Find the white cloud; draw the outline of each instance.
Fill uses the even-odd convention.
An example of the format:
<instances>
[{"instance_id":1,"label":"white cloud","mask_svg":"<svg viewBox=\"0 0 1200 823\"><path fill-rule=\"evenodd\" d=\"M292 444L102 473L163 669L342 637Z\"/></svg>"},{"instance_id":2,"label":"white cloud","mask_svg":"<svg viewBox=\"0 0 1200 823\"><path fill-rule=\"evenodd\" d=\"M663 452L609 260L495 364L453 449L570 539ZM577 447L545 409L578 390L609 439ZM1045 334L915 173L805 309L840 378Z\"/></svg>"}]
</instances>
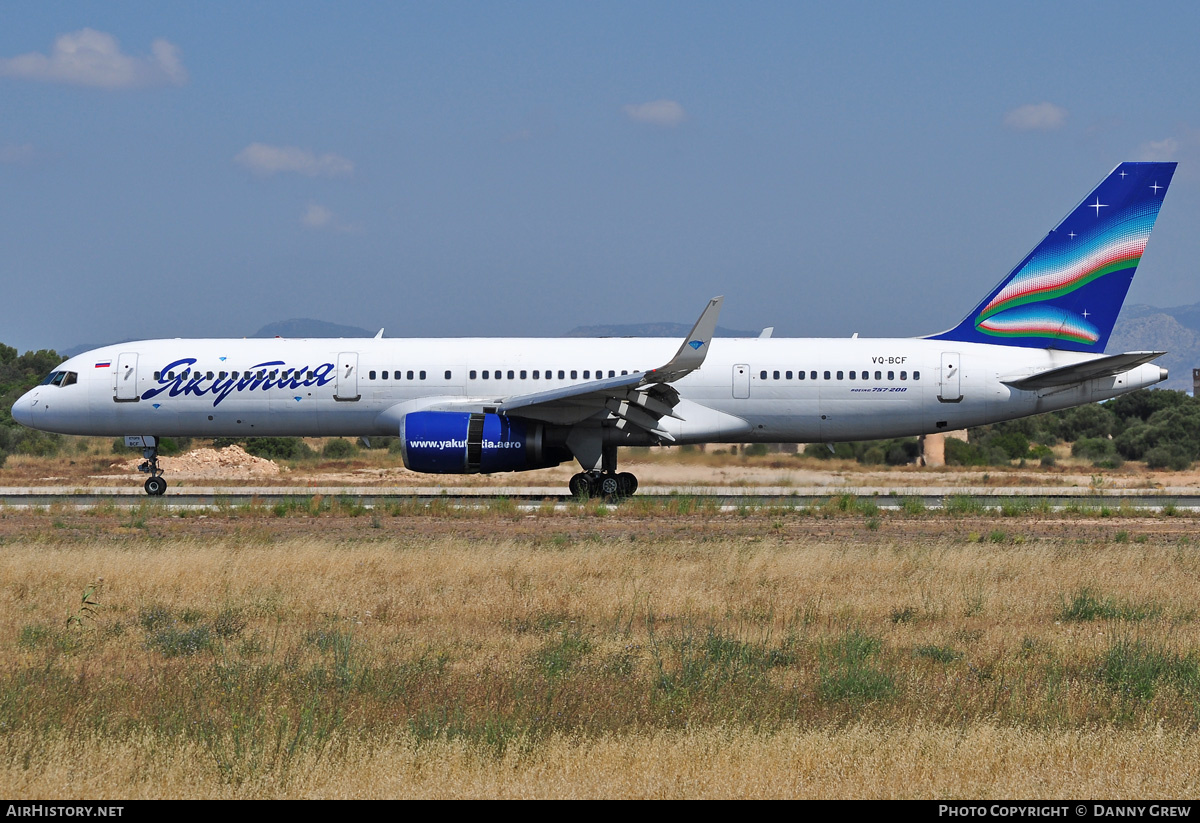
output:
<instances>
[{"instance_id":1,"label":"white cloud","mask_svg":"<svg viewBox=\"0 0 1200 823\"><path fill-rule=\"evenodd\" d=\"M1049 102L1036 103L1021 106L1010 111L1004 116L1004 124L1010 128L1022 131L1037 130L1046 131L1061 128L1065 123L1068 113L1066 109Z\"/></svg>"},{"instance_id":2,"label":"white cloud","mask_svg":"<svg viewBox=\"0 0 1200 823\"><path fill-rule=\"evenodd\" d=\"M1166 161L1179 159L1180 143L1177 139L1169 137L1159 141L1152 141L1144 143L1139 149L1139 161Z\"/></svg>"},{"instance_id":3,"label":"white cloud","mask_svg":"<svg viewBox=\"0 0 1200 823\"><path fill-rule=\"evenodd\" d=\"M310 203L301 219L301 223L307 227L313 229L318 229L330 227L333 221L334 215L329 209L314 203Z\"/></svg>"},{"instance_id":4,"label":"white cloud","mask_svg":"<svg viewBox=\"0 0 1200 823\"><path fill-rule=\"evenodd\" d=\"M644 103L625 105L622 109L626 116L632 121L666 127L678 126L686 117L686 113L681 104L675 101L663 99Z\"/></svg>"},{"instance_id":5,"label":"white cloud","mask_svg":"<svg viewBox=\"0 0 1200 823\"><path fill-rule=\"evenodd\" d=\"M189 75L182 64L178 47L163 39L156 39L151 46L151 56L135 57L123 54L115 37L106 33L86 28L80 31L59 35L49 56L33 53L0 60L0 76L112 89L185 84Z\"/></svg>"},{"instance_id":6,"label":"white cloud","mask_svg":"<svg viewBox=\"0 0 1200 823\"><path fill-rule=\"evenodd\" d=\"M32 160L35 156L35 152L32 144L8 144L6 145L0 145L0 163L11 164L23 163Z\"/></svg>"},{"instance_id":7,"label":"white cloud","mask_svg":"<svg viewBox=\"0 0 1200 823\"><path fill-rule=\"evenodd\" d=\"M342 233L357 234L363 233L362 227L357 225L344 223L337 219L334 213L327 208L315 203L310 203L301 217L300 221L306 228L314 230L329 230Z\"/></svg>"},{"instance_id":8,"label":"white cloud","mask_svg":"<svg viewBox=\"0 0 1200 823\"><path fill-rule=\"evenodd\" d=\"M319 156L310 151L292 146L275 146L259 143L251 143L233 159L256 174L270 175L282 172L294 172L313 177L319 176L334 177L350 175L354 169L353 163L348 159L329 153Z\"/></svg>"}]
</instances>

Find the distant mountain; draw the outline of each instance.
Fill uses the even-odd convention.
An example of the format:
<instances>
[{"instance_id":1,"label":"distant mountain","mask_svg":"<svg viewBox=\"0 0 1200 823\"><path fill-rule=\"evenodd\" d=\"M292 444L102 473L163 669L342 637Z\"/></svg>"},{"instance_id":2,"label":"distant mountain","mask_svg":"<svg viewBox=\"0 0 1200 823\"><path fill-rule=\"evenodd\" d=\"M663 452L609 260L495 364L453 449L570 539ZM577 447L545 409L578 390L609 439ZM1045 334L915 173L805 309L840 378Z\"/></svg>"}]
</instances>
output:
<instances>
[{"instance_id":1,"label":"distant mountain","mask_svg":"<svg viewBox=\"0 0 1200 823\"><path fill-rule=\"evenodd\" d=\"M375 333L358 327L346 326L308 318L296 318L266 325L250 336L254 338L272 338L276 337L295 338L372 338Z\"/></svg>"},{"instance_id":2,"label":"distant mountain","mask_svg":"<svg viewBox=\"0 0 1200 823\"><path fill-rule=\"evenodd\" d=\"M121 340L105 342L106 343L91 343L79 344L66 348L56 349L56 352L64 359L68 359L77 355L93 349L109 345L114 345L127 342L131 342L133 338L126 338Z\"/></svg>"},{"instance_id":3,"label":"distant mountain","mask_svg":"<svg viewBox=\"0 0 1200 823\"><path fill-rule=\"evenodd\" d=\"M640 324L579 326L566 333L565 337L683 337L689 333L692 327L686 324L661 322ZM716 337L759 337L760 331L733 330L718 326L715 331Z\"/></svg>"},{"instance_id":4,"label":"distant mountain","mask_svg":"<svg viewBox=\"0 0 1200 823\"><path fill-rule=\"evenodd\" d=\"M1156 387L1190 392L1193 388L1192 368L1200 368L1200 303L1178 307L1162 308L1139 304L1126 306L1117 320L1107 348L1110 353L1130 351L1160 350L1168 353L1154 362L1168 369L1170 378Z\"/></svg>"}]
</instances>

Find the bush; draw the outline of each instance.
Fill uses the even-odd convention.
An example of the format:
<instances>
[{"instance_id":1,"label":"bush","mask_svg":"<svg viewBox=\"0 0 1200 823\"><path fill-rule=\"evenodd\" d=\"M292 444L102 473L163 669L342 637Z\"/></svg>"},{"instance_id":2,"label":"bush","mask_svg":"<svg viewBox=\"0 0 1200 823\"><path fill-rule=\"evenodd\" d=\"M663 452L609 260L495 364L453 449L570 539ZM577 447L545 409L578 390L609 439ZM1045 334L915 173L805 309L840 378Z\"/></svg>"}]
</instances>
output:
<instances>
[{"instance_id":1,"label":"bush","mask_svg":"<svg viewBox=\"0 0 1200 823\"><path fill-rule=\"evenodd\" d=\"M945 459L947 465L977 466L988 465L988 460L986 454L978 445L948 436L945 440Z\"/></svg>"},{"instance_id":2,"label":"bush","mask_svg":"<svg viewBox=\"0 0 1200 823\"><path fill-rule=\"evenodd\" d=\"M343 438L336 438L327 442L322 451L322 455L327 458L340 459L351 457L357 454L358 449L353 443Z\"/></svg>"},{"instance_id":3,"label":"bush","mask_svg":"<svg viewBox=\"0 0 1200 823\"><path fill-rule=\"evenodd\" d=\"M1177 445L1159 445L1145 452L1144 459L1149 469L1169 469L1175 471L1182 471L1190 467L1192 461L1183 448Z\"/></svg>"},{"instance_id":4,"label":"bush","mask_svg":"<svg viewBox=\"0 0 1200 823\"><path fill-rule=\"evenodd\" d=\"M1028 455L1030 448L1030 442L1026 434L1016 431L993 433L985 438L980 444L983 448L996 449L1003 452L1007 458L1011 460L1024 458Z\"/></svg>"},{"instance_id":5,"label":"bush","mask_svg":"<svg viewBox=\"0 0 1200 823\"><path fill-rule=\"evenodd\" d=\"M1118 454L1114 442L1105 438L1081 438L1072 445L1072 456L1097 461L1113 458Z\"/></svg>"}]
</instances>

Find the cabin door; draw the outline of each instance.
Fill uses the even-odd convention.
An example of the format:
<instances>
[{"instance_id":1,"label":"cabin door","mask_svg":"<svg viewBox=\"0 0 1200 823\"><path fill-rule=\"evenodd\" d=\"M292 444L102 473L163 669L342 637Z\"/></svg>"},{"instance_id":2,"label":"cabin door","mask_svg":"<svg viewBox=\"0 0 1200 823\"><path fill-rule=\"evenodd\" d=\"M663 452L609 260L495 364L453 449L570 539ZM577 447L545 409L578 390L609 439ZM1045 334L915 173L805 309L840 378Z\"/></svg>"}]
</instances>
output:
<instances>
[{"instance_id":1,"label":"cabin door","mask_svg":"<svg viewBox=\"0 0 1200 823\"><path fill-rule=\"evenodd\" d=\"M118 402L132 402L139 399L137 383L137 367L138 353L131 352L119 354L115 379L115 390L114 399Z\"/></svg>"},{"instance_id":2,"label":"cabin door","mask_svg":"<svg viewBox=\"0 0 1200 823\"><path fill-rule=\"evenodd\" d=\"M750 367L746 364L738 364L733 366L733 397L736 399L745 399L750 397Z\"/></svg>"},{"instance_id":3,"label":"cabin door","mask_svg":"<svg viewBox=\"0 0 1200 823\"><path fill-rule=\"evenodd\" d=\"M938 399L942 402L956 403L962 401L961 384L961 365L959 353L945 352L941 356L941 366Z\"/></svg>"},{"instance_id":4,"label":"cabin door","mask_svg":"<svg viewBox=\"0 0 1200 823\"><path fill-rule=\"evenodd\" d=\"M337 374L335 396L336 401L356 401L361 398L358 389L358 354L354 352L342 352L338 356Z\"/></svg>"}]
</instances>

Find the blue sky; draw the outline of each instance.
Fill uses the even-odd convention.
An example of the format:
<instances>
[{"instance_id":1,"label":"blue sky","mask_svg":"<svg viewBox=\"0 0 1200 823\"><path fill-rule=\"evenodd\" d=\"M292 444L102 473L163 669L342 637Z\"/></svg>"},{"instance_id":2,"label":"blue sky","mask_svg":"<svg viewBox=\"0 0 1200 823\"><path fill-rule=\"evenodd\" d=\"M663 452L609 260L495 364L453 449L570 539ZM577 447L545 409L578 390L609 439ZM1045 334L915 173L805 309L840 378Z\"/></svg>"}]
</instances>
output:
<instances>
[{"instance_id":1,"label":"blue sky","mask_svg":"<svg viewBox=\"0 0 1200 823\"><path fill-rule=\"evenodd\" d=\"M560 334L580 324L691 321L713 294L727 296L721 325L792 336L917 335L951 327L1107 172L1123 159L1179 160L1180 165L1129 299L1164 306L1200 302L1200 56L1200 5L1161 2L1148 11L1123 3L296 3L198 4L64 2L3 5L0 19L0 341L26 349L139 337L242 336L271 321L308 316L404 336Z\"/></svg>"}]
</instances>

